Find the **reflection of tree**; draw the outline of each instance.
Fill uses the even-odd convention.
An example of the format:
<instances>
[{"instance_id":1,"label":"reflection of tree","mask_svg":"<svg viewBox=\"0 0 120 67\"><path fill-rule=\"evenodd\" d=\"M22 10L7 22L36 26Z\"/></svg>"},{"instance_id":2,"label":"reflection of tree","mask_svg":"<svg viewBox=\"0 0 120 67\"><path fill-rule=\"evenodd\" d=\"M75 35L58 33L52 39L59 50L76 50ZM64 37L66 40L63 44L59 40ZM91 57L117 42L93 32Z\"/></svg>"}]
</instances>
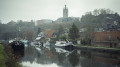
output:
<instances>
[{"instance_id":1,"label":"reflection of tree","mask_svg":"<svg viewBox=\"0 0 120 67\"><path fill-rule=\"evenodd\" d=\"M75 50L75 51L71 53L68 57L69 57L69 61L72 65L74 67L79 63L79 55L77 54L77 50Z\"/></svg>"},{"instance_id":2,"label":"reflection of tree","mask_svg":"<svg viewBox=\"0 0 120 67\"><path fill-rule=\"evenodd\" d=\"M91 52L89 51L85 51L81 50L81 56L87 58L91 58Z\"/></svg>"},{"instance_id":3,"label":"reflection of tree","mask_svg":"<svg viewBox=\"0 0 120 67\"><path fill-rule=\"evenodd\" d=\"M81 67L116 67L112 63L108 63L111 62L111 60L110 59L112 59L112 62L115 62L113 61L114 58L113 58L113 56L112 56L112 58L109 56L110 54L109 53L96 52L96 51L86 51L84 50L84 51L81 50L81 53L80 54L81 54L81 58L80 59L82 62L81 62ZM114 55L112 54L112 55ZM106 63L106 62L108 62ZM110 58L109 58L110 57ZM108 59L109 59L109 60ZM101 61L102 60L102 61Z\"/></svg>"},{"instance_id":4,"label":"reflection of tree","mask_svg":"<svg viewBox=\"0 0 120 67\"><path fill-rule=\"evenodd\" d=\"M34 47L26 47L25 49L25 53L23 58L22 61L30 61L28 62L33 63L37 55L37 52Z\"/></svg>"},{"instance_id":5,"label":"reflection of tree","mask_svg":"<svg viewBox=\"0 0 120 67\"><path fill-rule=\"evenodd\" d=\"M63 25L60 25L58 29L58 37L61 37L64 32L64 28Z\"/></svg>"},{"instance_id":6,"label":"reflection of tree","mask_svg":"<svg viewBox=\"0 0 120 67\"><path fill-rule=\"evenodd\" d=\"M91 59L86 58L82 59L79 60L83 61L81 63L81 67L113 67L106 64L102 64L94 61Z\"/></svg>"},{"instance_id":7,"label":"reflection of tree","mask_svg":"<svg viewBox=\"0 0 120 67\"><path fill-rule=\"evenodd\" d=\"M41 30L41 28L38 28L37 34L40 34Z\"/></svg>"},{"instance_id":8,"label":"reflection of tree","mask_svg":"<svg viewBox=\"0 0 120 67\"><path fill-rule=\"evenodd\" d=\"M63 63L65 59L65 55L63 54L59 54L58 56L58 60L60 64L64 64Z\"/></svg>"}]
</instances>

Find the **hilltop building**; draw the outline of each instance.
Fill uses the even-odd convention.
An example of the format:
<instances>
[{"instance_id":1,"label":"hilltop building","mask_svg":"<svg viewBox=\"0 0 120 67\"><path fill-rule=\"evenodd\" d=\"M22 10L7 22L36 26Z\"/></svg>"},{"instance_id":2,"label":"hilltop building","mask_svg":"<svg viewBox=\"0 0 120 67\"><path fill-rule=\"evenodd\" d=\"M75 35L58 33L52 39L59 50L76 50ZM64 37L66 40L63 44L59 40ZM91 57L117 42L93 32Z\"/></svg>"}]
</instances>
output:
<instances>
[{"instance_id":1,"label":"hilltop building","mask_svg":"<svg viewBox=\"0 0 120 67\"><path fill-rule=\"evenodd\" d=\"M65 7L63 9L63 18L67 18L68 16L68 9L65 4Z\"/></svg>"},{"instance_id":2,"label":"hilltop building","mask_svg":"<svg viewBox=\"0 0 120 67\"><path fill-rule=\"evenodd\" d=\"M68 9L65 4L65 7L63 9L63 17L61 17L54 21L50 19L45 19L37 20L36 22L36 26L38 26L45 23L63 23L70 22L68 23L73 22L80 22L80 17L68 17Z\"/></svg>"},{"instance_id":3,"label":"hilltop building","mask_svg":"<svg viewBox=\"0 0 120 67\"><path fill-rule=\"evenodd\" d=\"M79 22L80 20L80 18L78 17L68 17L68 9L65 4L65 7L63 9L63 17L58 18L55 22L54 20L54 22L62 23L67 22Z\"/></svg>"}]
</instances>

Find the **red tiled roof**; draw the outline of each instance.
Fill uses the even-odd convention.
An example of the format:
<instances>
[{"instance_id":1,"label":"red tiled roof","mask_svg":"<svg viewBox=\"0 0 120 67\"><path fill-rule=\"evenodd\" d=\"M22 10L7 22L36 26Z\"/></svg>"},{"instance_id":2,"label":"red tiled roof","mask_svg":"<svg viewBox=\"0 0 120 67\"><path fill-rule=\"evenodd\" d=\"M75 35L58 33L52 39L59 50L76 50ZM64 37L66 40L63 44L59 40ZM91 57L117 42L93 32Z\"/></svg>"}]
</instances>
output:
<instances>
[{"instance_id":1,"label":"red tiled roof","mask_svg":"<svg viewBox=\"0 0 120 67\"><path fill-rule=\"evenodd\" d=\"M52 30L47 33L47 38L51 38L54 32L57 32L54 30Z\"/></svg>"}]
</instances>

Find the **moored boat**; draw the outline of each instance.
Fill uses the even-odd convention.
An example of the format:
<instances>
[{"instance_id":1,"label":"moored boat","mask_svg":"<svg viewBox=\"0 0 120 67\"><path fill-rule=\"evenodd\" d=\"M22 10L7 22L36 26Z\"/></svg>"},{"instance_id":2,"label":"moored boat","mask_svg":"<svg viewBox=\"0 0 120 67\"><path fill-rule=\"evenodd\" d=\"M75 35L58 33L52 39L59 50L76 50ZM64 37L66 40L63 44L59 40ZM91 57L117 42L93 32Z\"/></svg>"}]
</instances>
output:
<instances>
[{"instance_id":1,"label":"moored boat","mask_svg":"<svg viewBox=\"0 0 120 67\"><path fill-rule=\"evenodd\" d=\"M74 49L73 43L72 42L60 41L56 41L56 42L55 46L58 47L59 47L71 50Z\"/></svg>"},{"instance_id":2,"label":"moored boat","mask_svg":"<svg viewBox=\"0 0 120 67\"><path fill-rule=\"evenodd\" d=\"M14 52L15 51L22 51L20 50L24 51L24 43L20 41L14 41L10 43L9 42L9 47L10 45Z\"/></svg>"}]
</instances>

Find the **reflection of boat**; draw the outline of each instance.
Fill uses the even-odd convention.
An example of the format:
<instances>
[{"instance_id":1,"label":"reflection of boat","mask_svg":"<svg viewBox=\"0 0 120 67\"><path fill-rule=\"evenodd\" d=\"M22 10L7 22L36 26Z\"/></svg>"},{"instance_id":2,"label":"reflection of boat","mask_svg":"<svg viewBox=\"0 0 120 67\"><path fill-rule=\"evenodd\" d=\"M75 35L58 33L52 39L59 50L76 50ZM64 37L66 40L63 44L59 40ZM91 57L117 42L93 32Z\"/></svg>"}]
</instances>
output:
<instances>
[{"instance_id":1,"label":"reflection of boat","mask_svg":"<svg viewBox=\"0 0 120 67\"><path fill-rule=\"evenodd\" d=\"M63 55L63 53L67 56L73 52L73 50L71 51L61 48L56 47L55 49L57 53L62 53Z\"/></svg>"},{"instance_id":2,"label":"reflection of boat","mask_svg":"<svg viewBox=\"0 0 120 67\"><path fill-rule=\"evenodd\" d=\"M36 50L40 51L42 50L38 47L34 47L36 48Z\"/></svg>"},{"instance_id":3,"label":"reflection of boat","mask_svg":"<svg viewBox=\"0 0 120 67\"><path fill-rule=\"evenodd\" d=\"M57 48L54 48L57 50L55 51L59 53L63 53L70 52L64 49L55 47Z\"/></svg>"},{"instance_id":4,"label":"reflection of boat","mask_svg":"<svg viewBox=\"0 0 120 67\"><path fill-rule=\"evenodd\" d=\"M56 41L56 42L55 46L58 47L63 47L63 48L72 50L74 47L72 42L60 41Z\"/></svg>"},{"instance_id":5,"label":"reflection of boat","mask_svg":"<svg viewBox=\"0 0 120 67\"><path fill-rule=\"evenodd\" d=\"M34 42L34 45L39 46L42 44L39 42Z\"/></svg>"},{"instance_id":6,"label":"reflection of boat","mask_svg":"<svg viewBox=\"0 0 120 67\"><path fill-rule=\"evenodd\" d=\"M36 46L40 47L43 43L37 41L33 41L32 43L31 41L31 46Z\"/></svg>"},{"instance_id":7,"label":"reflection of boat","mask_svg":"<svg viewBox=\"0 0 120 67\"><path fill-rule=\"evenodd\" d=\"M44 46L50 46L50 42L48 41L47 40L45 44L44 42Z\"/></svg>"}]
</instances>

